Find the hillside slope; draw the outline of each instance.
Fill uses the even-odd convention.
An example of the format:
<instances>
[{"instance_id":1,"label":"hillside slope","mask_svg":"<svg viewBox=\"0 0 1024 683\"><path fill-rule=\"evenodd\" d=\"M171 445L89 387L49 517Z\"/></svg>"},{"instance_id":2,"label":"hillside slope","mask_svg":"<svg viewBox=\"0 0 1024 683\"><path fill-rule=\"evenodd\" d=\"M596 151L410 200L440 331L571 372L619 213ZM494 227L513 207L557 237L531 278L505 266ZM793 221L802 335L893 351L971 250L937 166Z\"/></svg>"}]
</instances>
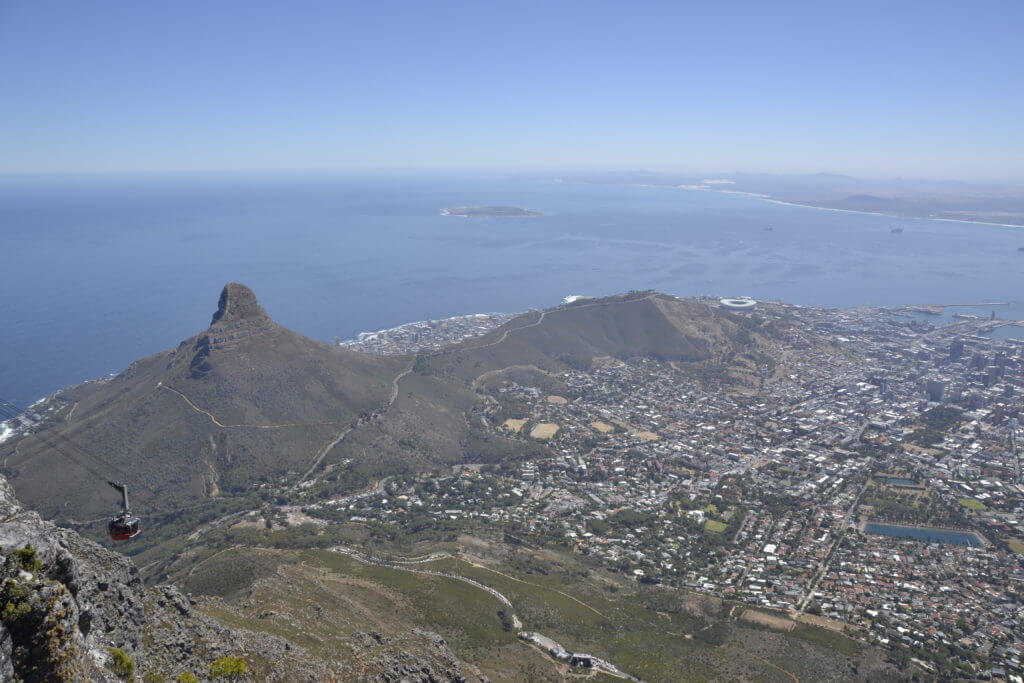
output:
<instances>
[{"instance_id":1,"label":"hillside slope","mask_svg":"<svg viewBox=\"0 0 1024 683\"><path fill-rule=\"evenodd\" d=\"M305 471L339 432L387 403L394 378L409 361L352 352L311 340L275 324L247 287L232 283L225 286L210 328L170 350L139 360L112 379L85 383L59 393L54 400L61 408L43 431L43 438L31 434L19 442L7 461L8 474L23 500L51 516L93 516L107 512L111 506L102 479L125 479L140 508L165 508L247 487L261 479L276 480ZM83 447L75 448L61 437Z\"/></svg>"},{"instance_id":2,"label":"hillside slope","mask_svg":"<svg viewBox=\"0 0 1024 683\"><path fill-rule=\"evenodd\" d=\"M756 376L759 354L771 332L756 319L741 317L705 304L653 292L640 292L580 302L520 315L485 336L436 351L417 354L411 373L403 378L395 401L386 415L351 433L323 463L349 462L347 476L359 487L383 476L466 462L489 463L540 455L530 449L544 449L540 444L513 441L481 429L479 421L470 417L491 383L507 379L513 371L547 379L574 368L589 368L595 358L612 356L617 358L648 357L705 372L709 370L743 383ZM372 462L365 457L368 452L374 454Z\"/></svg>"},{"instance_id":3,"label":"hillside slope","mask_svg":"<svg viewBox=\"0 0 1024 683\"><path fill-rule=\"evenodd\" d=\"M433 353L418 362L418 370L464 384L479 379L482 374L517 365L532 365L548 372L589 365L594 357L609 356L620 358L643 357L686 363L728 363L736 349L757 344L760 336L749 320L705 304L653 292L640 292L597 299L585 299L551 309L523 314L483 337Z\"/></svg>"},{"instance_id":4,"label":"hillside slope","mask_svg":"<svg viewBox=\"0 0 1024 683\"><path fill-rule=\"evenodd\" d=\"M50 418L33 432L5 445L6 472L22 498L46 514L68 522L109 514L114 503L102 480L126 480L141 512L174 511L194 503L226 496L256 495L253 487L266 483L266 495L280 496L342 464L346 470L331 473L308 494L328 496L368 486L386 476L469 462L493 462L523 455L523 443L483 434L470 417L487 380L498 379L509 368L524 367L550 375L590 365L594 358L643 356L690 367L750 374L756 369L756 356L767 333L758 322L700 303L648 291L585 301L521 315L486 336L415 357L379 356L344 350L307 339L274 323L247 287L231 283L224 288L210 328L170 350L140 360L110 380L90 382L58 393L50 402Z\"/></svg>"},{"instance_id":5,"label":"hillside slope","mask_svg":"<svg viewBox=\"0 0 1024 683\"><path fill-rule=\"evenodd\" d=\"M221 657L242 657L253 680L321 681L332 680L462 680L460 664L444 642L431 632L399 628L386 634L351 633L337 639L345 649L320 654L265 629L257 619L246 629L209 616L217 611L216 601L186 596L173 586L144 587L134 564L126 558L41 519L37 513L22 508L5 479L0 479L0 680L48 681L57 680L119 681L126 676L124 668L117 672L117 661L133 668L136 675L150 674L156 680L169 680L186 670L205 680L211 663Z\"/></svg>"}]
</instances>

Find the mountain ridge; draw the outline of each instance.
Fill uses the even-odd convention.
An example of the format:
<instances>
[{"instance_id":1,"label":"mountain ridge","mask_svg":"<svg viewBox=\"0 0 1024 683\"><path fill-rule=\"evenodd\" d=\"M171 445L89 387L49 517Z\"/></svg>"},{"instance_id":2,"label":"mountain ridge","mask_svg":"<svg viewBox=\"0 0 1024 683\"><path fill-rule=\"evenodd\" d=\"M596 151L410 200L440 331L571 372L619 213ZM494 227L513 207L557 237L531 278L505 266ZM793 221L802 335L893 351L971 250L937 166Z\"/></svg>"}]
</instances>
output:
<instances>
[{"instance_id":1,"label":"mountain ridge","mask_svg":"<svg viewBox=\"0 0 1024 683\"><path fill-rule=\"evenodd\" d=\"M484 376L498 376L508 368L526 365L551 374L589 365L594 358L643 356L700 367L729 367L749 374L755 363L745 357L769 334L747 319L706 304L648 291L576 302L518 316L488 335L416 357L371 355L319 343L276 324L246 286L229 282L222 290L210 326L172 349L138 360L112 379L86 383L58 393L52 400L54 418L17 440L6 464L20 495L44 512L67 520L108 513L111 503L83 488L80 473L46 442L50 437L86 445L78 455L115 479L126 479L142 510L171 509L229 494L236 496L270 482L297 486L318 470L352 462L341 487L360 488L387 474L478 461L492 462L519 446L498 435L482 445L466 417L479 399L477 381Z\"/></svg>"}]
</instances>

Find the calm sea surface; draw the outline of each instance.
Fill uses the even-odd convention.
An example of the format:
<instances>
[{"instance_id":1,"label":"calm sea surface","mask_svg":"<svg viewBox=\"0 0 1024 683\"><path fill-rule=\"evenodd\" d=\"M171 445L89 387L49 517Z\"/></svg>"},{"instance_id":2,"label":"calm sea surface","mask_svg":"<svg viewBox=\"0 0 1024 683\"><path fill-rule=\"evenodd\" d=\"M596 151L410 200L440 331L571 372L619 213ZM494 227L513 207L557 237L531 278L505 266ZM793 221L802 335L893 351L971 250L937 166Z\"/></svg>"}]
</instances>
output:
<instances>
[{"instance_id":1,"label":"calm sea surface","mask_svg":"<svg viewBox=\"0 0 1024 683\"><path fill-rule=\"evenodd\" d=\"M828 306L1013 302L996 310L1004 317L1024 318L1024 229L845 213L774 204L748 196L668 188L568 184L500 177L449 177L376 174L368 177L196 178L0 180L0 260L3 270L0 324L0 396L24 405L69 384L118 371L137 358L173 346L207 326L225 281L249 284L278 323L324 341L417 320L478 312L511 312L554 305L569 294L602 295L649 287L677 295L741 295ZM542 210L543 218L468 218L439 216L444 206L511 205Z\"/></svg>"}]
</instances>

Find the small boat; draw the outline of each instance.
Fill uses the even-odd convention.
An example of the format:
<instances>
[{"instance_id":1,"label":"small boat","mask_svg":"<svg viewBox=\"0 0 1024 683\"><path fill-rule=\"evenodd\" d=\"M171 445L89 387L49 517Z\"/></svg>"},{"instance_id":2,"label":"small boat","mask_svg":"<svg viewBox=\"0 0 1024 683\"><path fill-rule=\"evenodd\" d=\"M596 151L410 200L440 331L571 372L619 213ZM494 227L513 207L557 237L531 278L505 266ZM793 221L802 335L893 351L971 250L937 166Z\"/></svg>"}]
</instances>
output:
<instances>
[{"instance_id":1,"label":"small boat","mask_svg":"<svg viewBox=\"0 0 1024 683\"><path fill-rule=\"evenodd\" d=\"M890 230L891 233L902 233L904 232L903 228L897 227Z\"/></svg>"}]
</instances>

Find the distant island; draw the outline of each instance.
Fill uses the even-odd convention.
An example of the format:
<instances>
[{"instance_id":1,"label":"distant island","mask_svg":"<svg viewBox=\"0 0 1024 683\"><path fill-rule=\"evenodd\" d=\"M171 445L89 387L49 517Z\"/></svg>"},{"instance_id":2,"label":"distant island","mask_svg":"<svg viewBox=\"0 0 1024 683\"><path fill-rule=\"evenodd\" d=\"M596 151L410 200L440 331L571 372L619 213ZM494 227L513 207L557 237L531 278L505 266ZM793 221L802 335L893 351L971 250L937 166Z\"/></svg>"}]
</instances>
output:
<instances>
[{"instance_id":1,"label":"distant island","mask_svg":"<svg viewBox=\"0 0 1024 683\"><path fill-rule=\"evenodd\" d=\"M468 217L530 217L543 215L542 212L518 207L504 206L484 206L480 207L464 207L446 208L441 210L441 215L446 215Z\"/></svg>"}]
</instances>

